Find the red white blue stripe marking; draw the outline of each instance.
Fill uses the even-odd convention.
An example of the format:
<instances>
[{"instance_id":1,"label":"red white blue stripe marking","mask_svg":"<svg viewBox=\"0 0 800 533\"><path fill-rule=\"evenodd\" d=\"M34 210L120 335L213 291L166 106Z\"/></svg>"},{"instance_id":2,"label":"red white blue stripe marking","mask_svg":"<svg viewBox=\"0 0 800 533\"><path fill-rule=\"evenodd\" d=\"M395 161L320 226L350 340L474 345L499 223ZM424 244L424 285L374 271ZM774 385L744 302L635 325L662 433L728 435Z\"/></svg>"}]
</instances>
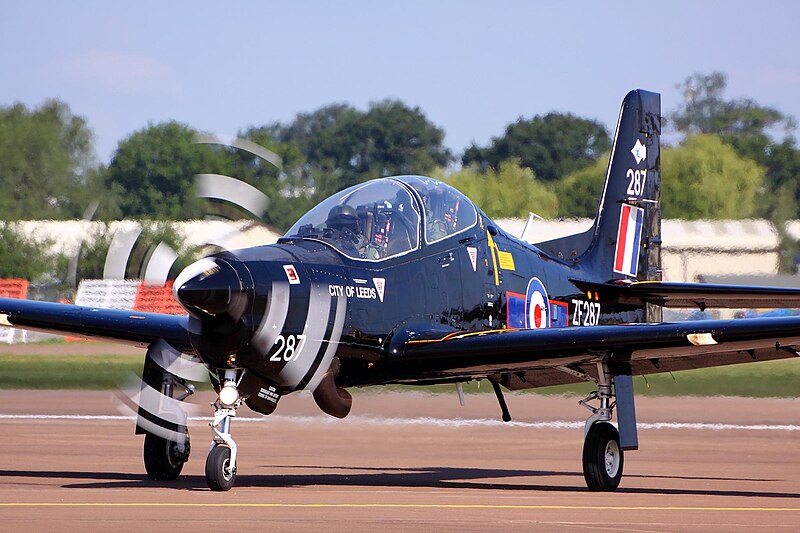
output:
<instances>
[{"instance_id":1,"label":"red white blue stripe marking","mask_svg":"<svg viewBox=\"0 0 800 533\"><path fill-rule=\"evenodd\" d=\"M638 268L640 244L644 214L644 209L626 204L622 204L618 234L616 245L614 264L614 272L618 273L631 277L637 277Z\"/></svg>"}]
</instances>

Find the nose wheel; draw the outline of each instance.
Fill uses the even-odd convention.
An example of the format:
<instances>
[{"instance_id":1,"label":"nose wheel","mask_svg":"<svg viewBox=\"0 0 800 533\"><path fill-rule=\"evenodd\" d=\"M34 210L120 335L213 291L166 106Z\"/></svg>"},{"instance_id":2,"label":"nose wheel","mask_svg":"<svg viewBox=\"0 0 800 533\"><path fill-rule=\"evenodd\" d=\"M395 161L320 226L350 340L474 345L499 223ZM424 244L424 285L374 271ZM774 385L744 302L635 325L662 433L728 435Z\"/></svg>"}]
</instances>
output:
<instances>
[{"instance_id":1,"label":"nose wheel","mask_svg":"<svg viewBox=\"0 0 800 533\"><path fill-rule=\"evenodd\" d=\"M208 487L214 491L228 491L233 487L236 476L236 463L238 447L231 435L230 427L232 419L236 414L236 409L241 405L242 399L239 394L237 387L239 380L237 370L225 370L221 382L218 399L214 403L215 411L214 418L210 425L212 432L212 442L205 465L205 474Z\"/></svg>"},{"instance_id":2,"label":"nose wheel","mask_svg":"<svg viewBox=\"0 0 800 533\"><path fill-rule=\"evenodd\" d=\"M234 484L236 476L236 470L235 465L231 461L231 450L228 446L220 444L214 444L211 449L206 460L205 471L207 483L210 489L214 491L227 491L231 489Z\"/></svg>"}]
</instances>

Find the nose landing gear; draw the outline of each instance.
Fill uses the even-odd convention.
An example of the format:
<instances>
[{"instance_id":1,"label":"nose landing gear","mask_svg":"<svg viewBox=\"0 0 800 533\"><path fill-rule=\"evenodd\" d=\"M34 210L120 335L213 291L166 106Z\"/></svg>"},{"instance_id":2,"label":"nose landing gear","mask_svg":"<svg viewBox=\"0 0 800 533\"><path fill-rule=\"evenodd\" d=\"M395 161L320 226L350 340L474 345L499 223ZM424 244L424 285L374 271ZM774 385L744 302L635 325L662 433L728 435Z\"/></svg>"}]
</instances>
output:
<instances>
[{"instance_id":1,"label":"nose landing gear","mask_svg":"<svg viewBox=\"0 0 800 533\"><path fill-rule=\"evenodd\" d=\"M221 382L218 399L214 402L215 412L213 421L209 424L212 431L212 442L205 466L206 481L209 488L214 491L229 491L234 484L236 476L236 463L238 447L231 435L230 426L232 419L236 414L236 409L243 403L237 387L239 381L237 370L225 370Z\"/></svg>"}]
</instances>

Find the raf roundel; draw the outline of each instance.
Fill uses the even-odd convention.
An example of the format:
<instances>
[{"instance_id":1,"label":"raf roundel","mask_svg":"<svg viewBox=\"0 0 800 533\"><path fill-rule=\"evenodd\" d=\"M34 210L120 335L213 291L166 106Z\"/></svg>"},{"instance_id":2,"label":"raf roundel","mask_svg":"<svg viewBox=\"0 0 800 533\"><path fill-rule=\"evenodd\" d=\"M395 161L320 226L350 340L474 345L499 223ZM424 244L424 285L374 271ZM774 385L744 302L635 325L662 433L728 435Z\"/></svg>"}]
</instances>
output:
<instances>
[{"instance_id":1,"label":"raf roundel","mask_svg":"<svg viewBox=\"0 0 800 533\"><path fill-rule=\"evenodd\" d=\"M546 290L542 282L537 277L533 277L529 282L526 293L526 313L525 317L526 321L525 327L531 329L540 329L550 327L549 304Z\"/></svg>"}]
</instances>

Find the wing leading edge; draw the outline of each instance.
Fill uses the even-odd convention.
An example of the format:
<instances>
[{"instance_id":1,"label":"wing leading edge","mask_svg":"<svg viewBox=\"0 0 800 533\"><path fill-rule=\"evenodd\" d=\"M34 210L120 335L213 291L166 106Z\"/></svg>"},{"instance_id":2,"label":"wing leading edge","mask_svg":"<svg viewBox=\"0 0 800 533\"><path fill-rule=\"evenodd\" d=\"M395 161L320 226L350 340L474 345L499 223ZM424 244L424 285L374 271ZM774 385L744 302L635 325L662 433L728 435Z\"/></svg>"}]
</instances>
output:
<instances>
[{"instance_id":1,"label":"wing leading edge","mask_svg":"<svg viewBox=\"0 0 800 533\"><path fill-rule=\"evenodd\" d=\"M188 336L188 316L171 315L79 306L67 304L0 298L0 325L4 326L56 334L69 334L89 338L98 338L138 345L144 347L159 339L163 339L176 349L188 353L192 351Z\"/></svg>"},{"instance_id":2,"label":"wing leading edge","mask_svg":"<svg viewBox=\"0 0 800 533\"><path fill-rule=\"evenodd\" d=\"M678 370L719 366L744 362L759 361L796 357L800 346L800 316L735 320L699 321L672 323L615 325L528 330L508 330L478 334L463 334L436 341L408 341L403 356L396 359L407 368L413 368L415 374L441 380L458 378L496 376L509 388L537 387L584 381L583 376L593 376L595 363L603 360L624 370L620 372L639 375Z\"/></svg>"}]
</instances>

